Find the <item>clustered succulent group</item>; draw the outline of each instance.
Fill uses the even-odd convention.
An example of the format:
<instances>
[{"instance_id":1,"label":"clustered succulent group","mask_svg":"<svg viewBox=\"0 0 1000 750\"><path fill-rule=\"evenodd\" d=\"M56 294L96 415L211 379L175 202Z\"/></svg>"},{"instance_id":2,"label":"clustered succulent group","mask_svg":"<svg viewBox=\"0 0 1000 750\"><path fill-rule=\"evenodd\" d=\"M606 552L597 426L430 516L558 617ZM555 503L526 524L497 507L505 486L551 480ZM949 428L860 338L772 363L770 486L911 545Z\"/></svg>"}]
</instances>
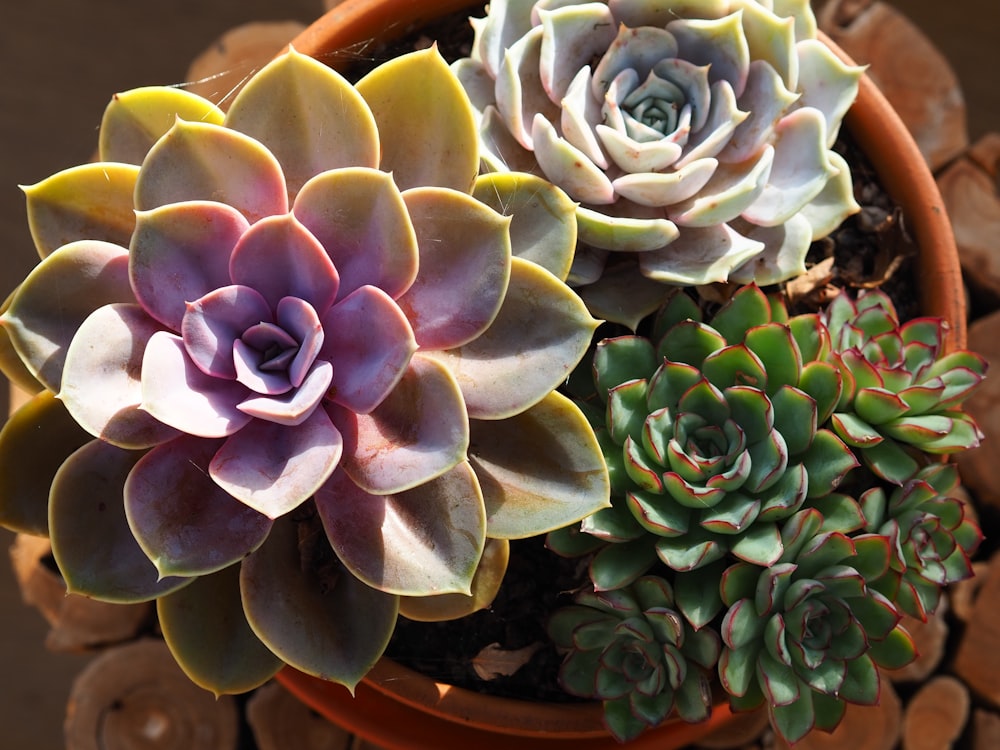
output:
<instances>
[{"instance_id":1,"label":"clustered succulent group","mask_svg":"<svg viewBox=\"0 0 1000 750\"><path fill-rule=\"evenodd\" d=\"M847 702L870 704L878 700L878 667L896 668L915 658L913 642L900 623L904 613L923 619L937 607L941 587L971 576L970 558L982 538L961 501L948 495L958 482L954 465L934 461L936 454L974 448L982 437L977 426L959 407L986 372L984 359L966 350L940 356L942 323L922 317L900 325L891 301L882 291L865 291L852 303L845 292L824 313L790 316L782 299L747 284L705 323L699 306L683 291L675 292L652 322L647 336L631 334L598 341L592 356L592 383L575 378L577 397L594 425L611 474L612 506L548 537L549 547L566 556L589 555L591 587L551 621L552 638L567 651L561 678L570 691L605 701L609 726L620 739L633 738L652 722L644 706L653 684L663 691L658 700L672 706L680 683L651 681L646 670L624 671L640 700L624 712L621 683L603 676L623 650L634 653L637 628L621 626L599 642L591 636L609 609L627 620L632 609L620 604L635 586L673 591L669 612L683 621L670 641L655 640L656 659L685 662L685 638L698 637L691 669L704 669L705 641L715 638L718 676L734 709L750 709L766 703L775 730L794 743L814 727L831 731L843 716ZM702 714L710 709L712 695L703 692ZM686 703L682 716L699 713Z\"/></svg>"},{"instance_id":2,"label":"clustered succulent group","mask_svg":"<svg viewBox=\"0 0 1000 750\"><path fill-rule=\"evenodd\" d=\"M552 641L565 655L559 678L568 693L602 701L611 734L625 741L673 714L694 722L709 716L718 679L736 710L766 705L775 729L790 741L839 723L847 704L878 700L878 668L904 665L915 653L900 617L933 613L943 586L966 577L981 534L953 493L958 473L939 457L975 446L982 435L961 404L985 374L981 356L943 349L944 323L924 317L902 323L882 291L840 295L821 313L790 314L777 284L804 272L806 250L857 210L848 163L832 148L861 76L819 41L807 0L494 0L474 28L472 55L449 66L435 48L396 57L353 83L292 48L251 77L226 109L175 88L144 88L115 96L101 123L99 159L26 187L30 229L41 259L0 312L0 369L33 397L0 431L0 525L48 537L69 591L112 602L156 601L163 637L191 679L218 693L251 690L286 665L353 687L383 654L398 619L454 619L490 605L504 576L511 540L545 535L552 551L588 560L589 581L547 624ZM740 288L717 310L690 290L716 281Z\"/></svg>"}]
</instances>

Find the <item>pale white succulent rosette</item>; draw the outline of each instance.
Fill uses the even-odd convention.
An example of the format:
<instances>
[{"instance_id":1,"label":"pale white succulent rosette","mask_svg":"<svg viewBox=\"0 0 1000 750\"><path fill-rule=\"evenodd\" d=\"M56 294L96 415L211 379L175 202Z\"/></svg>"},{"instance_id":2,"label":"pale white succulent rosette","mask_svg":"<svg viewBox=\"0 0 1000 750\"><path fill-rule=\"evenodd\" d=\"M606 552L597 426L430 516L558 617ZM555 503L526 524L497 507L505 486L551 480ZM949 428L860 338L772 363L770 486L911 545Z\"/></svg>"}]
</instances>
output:
<instances>
[{"instance_id":1,"label":"pale white succulent rosette","mask_svg":"<svg viewBox=\"0 0 1000 750\"><path fill-rule=\"evenodd\" d=\"M575 285L599 284L589 292L604 317L616 318L616 307L635 308L648 286L640 277L666 283L701 284L721 281L775 283L802 273L808 246L858 210L846 161L831 149L844 116L856 95L861 68L846 65L817 38L816 22L807 0L614 0L584 3L561 0L493 0L485 18L473 20L475 36L472 54L454 65L478 112L485 169L535 171L561 187L577 202L581 245L570 278ZM633 253L638 272L623 276L607 263L609 252Z\"/></svg>"}]
</instances>

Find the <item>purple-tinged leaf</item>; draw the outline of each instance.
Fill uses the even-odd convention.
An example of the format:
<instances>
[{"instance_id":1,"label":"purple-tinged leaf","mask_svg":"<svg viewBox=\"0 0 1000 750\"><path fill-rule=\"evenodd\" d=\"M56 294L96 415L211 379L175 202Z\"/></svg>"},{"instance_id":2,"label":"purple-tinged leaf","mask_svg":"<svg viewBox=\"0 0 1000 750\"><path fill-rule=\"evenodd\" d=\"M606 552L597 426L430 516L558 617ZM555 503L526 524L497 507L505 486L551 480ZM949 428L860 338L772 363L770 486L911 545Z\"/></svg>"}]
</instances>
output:
<instances>
[{"instance_id":1,"label":"purple-tinged leaf","mask_svg":"<svg viewBox=\"0 0 1000 750\"><path fill-rule=\"evenodd\" d=\"M338 557L354 576L377 590L407 596L427 596L453 593L471 595L472 580L483 552L486 538L486 519L482 496L475 474L466 461L437 478L406 491L392 494L372 495L360 488L343 472L337 472L316 492L316 506L331 545Z\"/></svg>"},{"instance_id":2,"label":"purple-tinged leaf","mask_svg":"<svg viewBox=\"0 0 1000 750\"><path fill-rule=\"evenodd\" d=\"M323 408L316 408L302 424L291 426L255 419L227 439L211 461L209 471L213 480L234 497L270 518L276 518L294 509L310 497L330 476L340 461L344 440Z\"/></svg>"},{"instance_id":3,"label":"purple-tinged leaf","mask_svg":"<svg viewBox=\"0 0 1000 750\"><path fill-rule=\"evenodd\" d=\"M480 419L500 419L523 411L543 398L565 380L586 352L598 322L592 318L577 295L550 273L526 260L512 258L510 284L499 313L483 334L461 347L431 354L445 362L455 375L466 401L470 417Z\"/></svg>"},{"instance_id":4,"label":"purple-tinged leaf","mask_svg":"<svg viewBox=\"0 0 1000 750\"><path fill-rule=\"evenodd\" d=\"M373 494L398 493L440 476L464 460L469 444L469 424L460 392L451 375L440 363L418 354L411 358L403 376L384 400L368 414L354 414L341 407L327 406L344 438L345 446L342 468L359 487Z\"/></svg>"},{"instance_id":5,"label":"purple-tinged leaf","mask_svg":"<svg viewBox=\"0 0 1000 750\"><path fill-rule=\"evenodd\" d=\"M236 408L249 394L248 388L235 381L217 378L203 373L188 356L181 337L164 331L159 331L150 337L142 357L141 404L143 411L182 432L208 438L228 436L244 427L253 418Z\"/></svg>"},{"instance_id":6,"label":"purple-tinged leaf","mask_svg":"<svg viewBox=\"0 0 1000 750\"><path fill-rule=\"evenodd\" d=\"M39 263L20 285L0 321L15 350L31 374L50 390L57 393L60 389L67 348L83 321L95 310L106 304L135 302L128 281L128 251L123 247L104 242L85 240L64 246Z\"/></svg>"},{"instance_id":7,"label":"purple-tinged leaf","mask_svg":"<svg viewBox=\"0 0 1000 750\"><path fill-rule=\"evenodd\" d=\"M332 261L319 241L291 213L263 219L252 226L240 239L233 251L230 261L230 273L233 283L245 285L257 290L275 311L284 297L295 297L309 303L321 318L336 299L339 287L339 277Z\"/></svg>"},{"instance_id":8,"label":"purple-tinged leaf","mask_svg":"<svg viewBox=\"0 0 1000 750\"><path fill-rule=\"evenodd\" d=\"M293 205L292 213L318 239L332 259L340 276L339 294L342 298L367 284L379 288L395 299L407 290L416 276L418 265L417 239L403 199L390 174L378 170L358 167L334 170L319 174L303 186Z\"/></svg>"},{"instance_id":9,"label":"purple-tinged leaf","mask_svg":"<svg viewBox=\"0 0 1000 750\"><path fill-rule=\"evenodd\" d=\"M379 155L379 136L370 110L356 90L340 75L321 62L291 50L277 58L254 75L233 101L226 116L226 126L247 134L262 143L277 157L287 178L289 195L293 197L310 178L325 171L345 167L377 167Z\"/></svg>"},{"instance_id":10,"label":"purple-tinged leaf","mask_svg":"<svg viewBox=\"0 0 1000 750\"><path fill-rule=\"evenodd\" d=\"M496 317L506 294L511 272L510 220L467 194L441 188L426 187L406 191L403 196L416 233L419 250L419 269L413 284L397 301L412 324L417 341L424 350L447 350L467 344L485 331Z\"/></svg>"},{"instance_id":11,"label":"purple-tinged leaf","mask_svg":"<svg viewBox=\"0 0 1000 750\"><path fill-rule=\"evenodd\" d=\"M300 545L303 530L317 530L285 517L275 525L264 544L247 558L241 566L240 585L247 620L257 637L284 662L309 674L345 685L352 690L383 653L396 623L399 597L377 591L359 581L338 563L326 548L327 560L320 555L313 560Z\"/></svg>"},{"instance_id":12,"label":"purple-tinged leaf","mask_svg":"<svg viewBox=\"0 0 1000 750\"><path fill-rule=\"evenodd\" d=\"M186 585L191 579L174 577L162 578L134 538L127 523L123 500L123 492L128 474L143 455L141 451L128 451L94 439L72 454L58 471L53 482L49 502L49 527L54 558L66 582L67 591L103 601L122 603L149 601Z\"/></svg>"},{"instance_id":13,"label":"purple-tinged leaf","mask_svg":"<svg viewBox=\"0 0 1000 750\"><path fill-rule=\"evenodd\" d=\"M228 128L212 124L179 120L149 151L137 178L134 201L136 209L144 211L170 204L188 201L216 201L234 207L252 223L266 217L284 213L289 209L285 180L278 162L268 149L254 139Z\"/></svg>"},{"instance_id":14,"label":"purple-tinged leaf","mask_svg":"<svg viewBox=\"0 0 1000 750\"><path fill-rule=\"evenodd\" d=\"M319 356L333 363L334 370L330 400L358 414L369 414L389 395L402 378L417 347L409 322L394 301L383 290L367 285L359 288L335 304L323 318L325 337Z\"/></svg>"},{"instance_id":15,"label":"purple-tinged leaf","mask_svg":"<svg viewBox=\"0 0 1000 750\"><path fill-rule=\"evenodd\" d=\"M255 290L245 286L228 285L223 286L188 304L180 328L186 350L191 359L205 374L224 379L235 379L237 374L234 364L233 346L250 327L271 321L273 312L263 297Z\"/></svg>"},{"instance_id":16,"label":"purple-tinged leaf","mask_svg":"<svg viewBox=\"0 0 1000 750\"><path fill-rule=\"evenodd\" d=\"M176 331L180 331L187 304L204 296L213 290L230 284L229 265L232 251L249 226L248 220L233 207L206 200L178 203L136 213L136 228L130 246L129 274L136 298L153 317Z\"/></svg>"},{"instance_id":17,"label":"purple-tinged leaf","mask_svg":"<svg viewBox=\"0 0 1000 750\"><path fill-rule=\"evenodd\" d=\"M150 450L133 468L124 487L125 510L129 525L137 541L162 576L176 575L192 577L215 572L241 560L263 542L273 522L229 495L209 478L208 469L211 459L222 443L222 439L211 440L185 435Z\"/></svg>"},{"instance_id":18,"label":"purple-tinged leaf","mask_svg":"<svg viewBox=\"0 0 1000 750\"><path fill-rule=\"evenodd\" d=\"M236 405L239 410L258 419L290 427L300 425L312 415L328 392L333 375L333 367L330 362L320 361L315 363L299 387L288 393L280 395L264 395L252 396Z\"/></svg>"},{"instance_id":19,"label":"purple-tinged leaf","mask_svg":"<svg viewBox=\"0 0 1000 750\"><path fill-rule=\"evenodd\" d=\"M85 429L101 439L124 448L146 448L176 437L176 430L161 421L142 407L143 385L137 376L144 360L143 352L149 341L158 333L159 325L145 313L138 304L109 304L95 311L80 326L67 352L62 389L58 395L74 419Z\"/></svg>"}]
</instances>

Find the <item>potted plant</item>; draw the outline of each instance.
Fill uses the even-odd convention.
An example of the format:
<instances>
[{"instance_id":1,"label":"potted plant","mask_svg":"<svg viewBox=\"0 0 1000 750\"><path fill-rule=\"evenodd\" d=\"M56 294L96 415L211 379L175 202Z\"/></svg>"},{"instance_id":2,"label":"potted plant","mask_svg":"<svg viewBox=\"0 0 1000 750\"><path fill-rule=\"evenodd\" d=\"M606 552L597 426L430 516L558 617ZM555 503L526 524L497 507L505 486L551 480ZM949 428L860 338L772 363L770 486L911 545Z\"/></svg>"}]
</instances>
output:
<instances>
[{"instance_id":1,"label":"potted plant","mask_svg":"<svg viewBox=\"0 0 1000 750\"><path fill-rule=\"evenodd\" d=\"M738 710L769 699L774 726L789 739L836 724L845 700L873 701L874 662L897 665L913 654L898 613L928 611L938 587L965 574L979 535L947 494L955 475L927 458L975 444L979 432L958 406L982 375L983 361L966 351L945 355L944 326L926 321L900 324L887 297L840 298L821 315L795 315L759 289L801 274L808 245L855 211L847 162L829 148L861 73L836 61L817 40L806 4L686 3L659 20L655 3L493 4L468 58L448 69L436 50L401 55L351 85L313 60L374 34L383 23L347 0L250 81L226 111L175 90L143 89L116 97L101 124L101 163L68 170L27 189L29 218L42 261L12 297L0 321L9 338L4 372L38 394L0 433L0 457L24 479L0 500L0 522L19 530L49 534L69 589L111 600L156 599L164 637L192 679L218 692L244 691L276 675L310 702L356 689L355 703L329 710L363 733L398 716L385 744L507 743L484 729L478 708L464 708L428 729L414 729L414 704L445 713L466 696L379 661L397 620L457 618L490 604L504 575L510 539L545 535L560 554L590 556L590 588L550 619L551 638L567 655L562 677L568 691L604 701L541 714L540 731L590 748L627 738L640 747L691 741L695 734L638 733L672 712L697 721L711 715L710 675L716 674ZM728 280L747 284L717 312L677 289ZM400 26L469 5L390 1L386 7ZM595 316L630 330L594 343ZM529 732L523 704L499 732ZM940 234L917 227L924 264ZM398 684L405 692L395 704L374 701ZM909 183L887 177L891 192Z\"/></svg>"}]
</instances>

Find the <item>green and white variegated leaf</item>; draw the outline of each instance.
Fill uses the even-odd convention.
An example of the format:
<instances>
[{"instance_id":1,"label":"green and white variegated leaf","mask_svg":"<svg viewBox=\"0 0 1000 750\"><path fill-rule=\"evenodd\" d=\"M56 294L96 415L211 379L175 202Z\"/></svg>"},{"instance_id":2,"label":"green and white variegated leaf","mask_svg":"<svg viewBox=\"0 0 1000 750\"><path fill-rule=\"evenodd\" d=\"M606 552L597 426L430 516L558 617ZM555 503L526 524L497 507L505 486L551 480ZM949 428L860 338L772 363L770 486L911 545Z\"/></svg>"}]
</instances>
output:
<instances>
[{"instance_id":1,"label":"green and white variegated leaf","mask_svg":"<svg viewBox=\"0 0 1000 750\"><path fill-rule=\"evenodd\" d=\"M382 655L394 628L398 611L398 597L375 590L358 580L333 559L324 564L313 560L303 560L297 523L287 515L276 522L266 542L245 560L241 566L240 585L244 609L251 628L264 644L284 662L305 673L345 685L351 691Z\"/></svg>"},{"instance_id":2,"label":"green and white variegated leaf","mask_svg":"<svg viewBox=\"0 0 1000 750\"><path fill-rule=\"evenodd\" d=\"M516 416L501 420L471 420L470 460L479 478L486 504L488 536L502 538L525 538L566 526L610 505L610 487L607 470L597 439L581 411L568 399L554 391L536 405Z\"/></svg>"},{"instance_id":3,"label":"green and white variegated leaf","mask_svg":"<svg viewBox=\"0 0 1000 750\"><path fill-rule=\"evenodd\" d=\"M243 610L239 580L240 565L236 564L210 575L201 576L182 589L159 598L157 602L157 618L166 643L175 659L189 678L195 683L217 695L244 693L266 683L284 664L263 644L250 628Z\"/></svg>"}]
</instances>

